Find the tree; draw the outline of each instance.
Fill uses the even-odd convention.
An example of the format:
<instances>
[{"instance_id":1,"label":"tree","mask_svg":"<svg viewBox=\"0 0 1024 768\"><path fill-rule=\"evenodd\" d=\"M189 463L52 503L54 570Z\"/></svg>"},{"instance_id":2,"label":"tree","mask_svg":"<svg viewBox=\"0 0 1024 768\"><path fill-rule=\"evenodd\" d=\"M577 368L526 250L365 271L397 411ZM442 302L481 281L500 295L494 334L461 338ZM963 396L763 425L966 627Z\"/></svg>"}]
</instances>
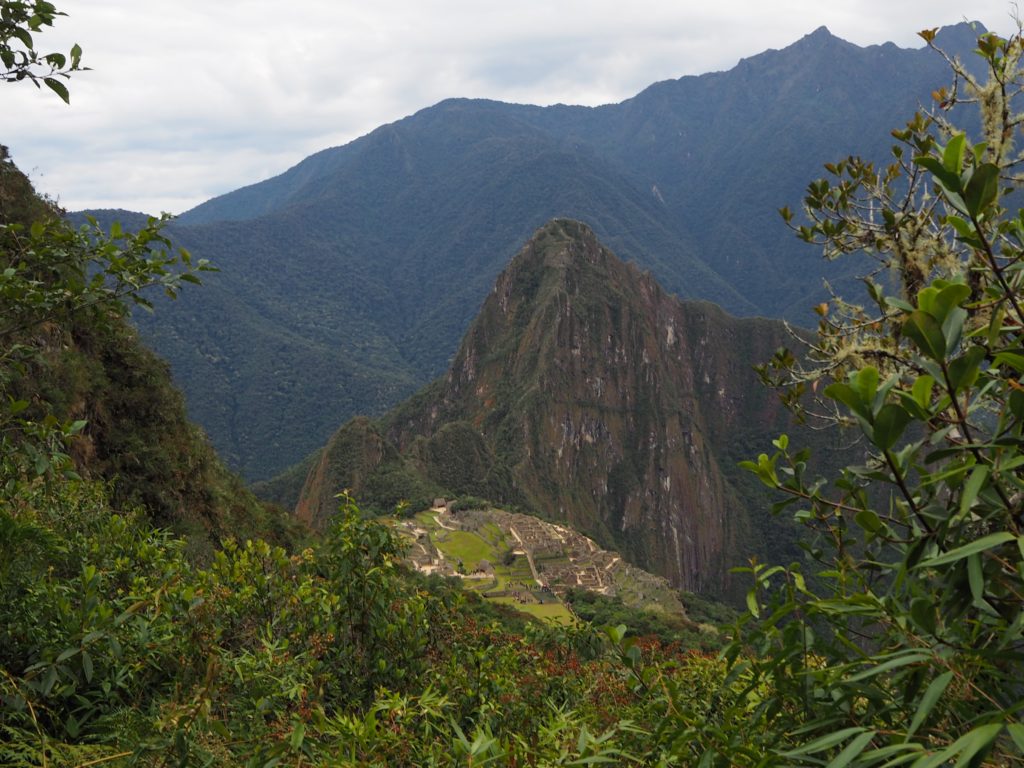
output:
<instances>
[{"instance_id":1,"label":"tree","mask_svg":"<svg viewBox=\"0 0 1024 768\"><path fill-rule=\"evenodd\" d=\"M837 298L821 306L817 341L800 357L783 349L763 373L788 387L787 400L799 413L861 437L865 459L828 481L813 478L810 455L780 436L773 452L746 464L768 487L785 495L775 508L789 509L816 534L806 547L816 571L811 579L797 563L786 567L751 564L750 614L729 654L732 669L727 688L744 709L747 725L739 735L714 728L714 716L692 732L709 764L894 765L1019 765L1024 763L1024 354L1024 213L1007 210L1019 185L1024 152L1013 144L1021 125L1024 42L1019 32L1008 39L985 33L977 41L988 79L980 80L949 56L953 85L934 92L935 106L896 131L891 164L881 168L854 156L826 167L830 177L809 184L802 223L786 208L781 213L803 240L820 245L829 259L860 251L875 256L880 268L865 280L869 303L862 307ZM979 110L982 136L970 138L952 122L966 107ZM934 29L920 35L934 47Z\"/></svg>"},{"instance_id":2,"label":"tree","mask_svg":"<svg viewBox=\"0 0 1024 768\"><path fill-rule=\"evenodd\" d=\"M161 230L169 217L152 218L136 233L128 233L116 223L108 234L94 221L77 231L62 218L63 211L35 194L28 179L11 162L6 147L0 146L0 487L7 496L23 481L69 468L65 442L85 425L82 420L62 420L49 411L47 402L23 386L46 355L66 347L75 324L107 325L122 322L130 305L150 306L143 292L157 286L174 298L184 282L199 283L198 273L212 269L204 259L194 262L187 250L174 248ZM80 69L81 50L76 45L69 56L36 53L32 35L64 15L44 0L0 0L0 80L43 82L67 102L68 90L59 80Z\"/></svg>"},{"instance_id":3,"label":"tree","mask_svg":"<svg viewBox=\"0 0 1024 768\"><path fill-rule=\"evenodd\" d=\"M61 80L69 77L71 72L82 70L81 62L82 50L76 43L67 55L54 52L43 54L36 51L33 36L45 27L51 27L59 16L66 15L44 0L3 0L0 4L0 68L0 80L7 82L29 81L40 87L44 84L58 95L65 103L69 102L69 91Z\"/></svg>"}]
</instances>

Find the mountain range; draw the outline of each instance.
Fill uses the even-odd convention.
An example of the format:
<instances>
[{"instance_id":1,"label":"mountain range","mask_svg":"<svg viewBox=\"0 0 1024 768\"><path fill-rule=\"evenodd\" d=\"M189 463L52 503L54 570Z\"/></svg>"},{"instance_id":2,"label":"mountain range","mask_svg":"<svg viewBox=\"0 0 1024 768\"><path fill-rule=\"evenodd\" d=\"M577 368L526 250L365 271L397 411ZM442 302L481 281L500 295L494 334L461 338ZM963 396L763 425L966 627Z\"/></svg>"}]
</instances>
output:
<instances>
[{"instance_id":1,"label":"mountain range","mask_svg":"<svg viewBox=\"0 0 1024 768\"><path fill-rule=\"evenodd\" d=\"M854 152L883 159L890 133L949 78L945 63L934 52L886 45L857 47L820 28L783 50L757 54L727 71L658 83L618 105L540 107L461 99L445 101L347 144L317 153L278 177L220 196L182 215L169 229L176 242L222 268L188 303L160 307L154 318L137 318L143 335L171 364L191 411L228 463L252 479L267 478L299 460L326 440L333 426L358 413L378 415L442 372L497 275L529 234L554 216L585 220L612 250L653 274L668 291L684 298L710 300L738 315L810 320L808 308L822 298L824 277L841 287L864 268L862 263L823 264L813 249L798 245L773 211L798 202L805 184L820 173L821 164ZM936 42L952 52L973 49L976 31L963 24L942 30Z\"/></svg>"},{"instance_id":2,"label":"mountain range","mask_svg":"<svg viewBox=\"0 0 1024 768\"><path fill-rule=\"evenodd\" d=\"M621 261L580 222L556 219L539 229L498 278L466 334L446 374L376 422L360 416L344 425L310 465L294 509L302 521L323 529L337 507L336 494L347 488L365 508L388 512L403 498L418 512L436 496L475 496L515 506L574 528L682 589L728 595L728 571L754 553L790 554L794 533L767 515L763 487L736 469L739 460L769 445L780 432L796 429L775 393L761 385L752 365L794 339L781 321L733 318L709 302L682 302L662 290L651 275ZM822 450L821 440L806 429L799 439ZM276 500L291 505L286 490Z\"/></svg>"}]
</instances>

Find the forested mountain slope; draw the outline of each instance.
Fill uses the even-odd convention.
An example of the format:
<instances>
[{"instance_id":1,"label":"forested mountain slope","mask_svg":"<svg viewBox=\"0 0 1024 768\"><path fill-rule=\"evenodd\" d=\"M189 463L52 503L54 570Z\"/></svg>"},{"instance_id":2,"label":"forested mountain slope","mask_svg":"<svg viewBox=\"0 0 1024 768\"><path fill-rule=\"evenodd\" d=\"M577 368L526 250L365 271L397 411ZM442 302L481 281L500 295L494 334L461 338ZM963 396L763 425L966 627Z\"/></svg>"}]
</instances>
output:
<instances>
[{"instance_id":1,"label":"forested mountain slope","mask_svg":"<svg viewBox=\"0 0 1024 768\"><path fill-rule=\"evenodd\" d=\"M808 308L823 297L823 275L839 283L864 269L863 261L829 266L791 240L774 209L799 202L806 180L819 174L820 162L853 152L883 158L889 128L905 119L908 104L928 101L930 92L949 80L944 62L933 51L900 49L890 44L862 48L838 39L822 28L781 51L767 51L723 72L659 83L621 104L598 107L535 107L477 100L448 100L343 146L317 153L279 177L216 198L184 214L171 230L177 241L223 268L196 302L139 320L144 333L169 360L188 397L191 413L208 429L219 451L251 478L268 477L323 443L332 424L356 413L380 413L442 370L489 287L512 252L542 223L558 215L584 220L614 251L651 272L670 293L717 302L732 313L809 320ZM954 52L974 45L967 24L941 32L939 42Z\"/></svg>"},{"instance_id":2,"label":"forested mountain slope","mask_svg":"<svg viewBox=\"0 0 1024 768\"><path fill-rule=\"evenodd\" d=\"M332 439L311 468L296 508L299 517L321 528L334 512L337 493L346 488L362 501L385 511L402 497L419 505L433 494L468 494L517 505L547 518L566 523L686 590L726 593L728 568L745 562L752 553L771 551L778 558L794 540L768 517L761 485L736 469L737 461L791 426L775 393L759 384L752 365L792 339L779 321L733 318L707 302L680 302L661 289L650 275L620 261L580 222L557 219L538 230L498 279L464 339L447 374L375 423L363 418L350 421Z\"/></svg>"},{"instance_id":3,"label":"forested mountain slope","mask_svg":"<svg viewBox=\"0 0 1024 768\"><path fill-rule=\"evenodd\" d=\"M0 357L0 388L5 396L0 423L5 495L0 505L16 508L19 500L10 498L17 479L26 477L15 461L19 455L31 458L28 476L62 463L64 442L40 436L47 430L76 423L75 436L67 441L68 469L84 479L104 483L112 505L123 510L141 508L150 523L188 536L194 555L207 556L223 537L259 535L282 541L299 528L278 509L268 508L253 496L238 476L224 467L202 431L187 419L183 395L172 384L168 364L143 345L111 294L98 294L96 300L73 302L79 282L100 260L86 262L89 239L65 229L53 204L37 197L27 177L8 159L6 147L0 146L0 266L4 271L0 335L4 352ZM114 238L113 242L128 251L129 245Z\"/></svg>"}]
</instances>

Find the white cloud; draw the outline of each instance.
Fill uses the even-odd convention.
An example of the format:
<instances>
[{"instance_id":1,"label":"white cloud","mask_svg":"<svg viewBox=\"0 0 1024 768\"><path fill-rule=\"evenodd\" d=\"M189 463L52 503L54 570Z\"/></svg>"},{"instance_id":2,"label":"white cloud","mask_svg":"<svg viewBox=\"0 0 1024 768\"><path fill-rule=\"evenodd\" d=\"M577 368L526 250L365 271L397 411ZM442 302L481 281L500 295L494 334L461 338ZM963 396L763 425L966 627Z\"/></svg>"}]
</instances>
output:
<instances>
[{"instance_id":1,"label":"white cloud","mask_svg":"<svg viewBox=\"0 0 1024 768\"><path fill-rule=\"evenodd\" d=\"M0 139L42 190L57 196L68 207L115 207L179 212L210 197L279 173L318 149L342 143L450 96L474 96L526 103L607 103L629 98L651 82L726 68L767 48L782 48L824 23L834 34L861 45L888 41L917 48L918 29L958 22L967 14L1006 34L1012 27L1009 4L994 0L912 0L896 3L886 0L779 0L775 2L667 3L662 0L564 0L558 3L524 0L513 4L462 0L358 2L317 0L219 2L200 0L65 0L56 4L70 15L38 38L39 48L62 50L79 41L93 71L73 77L71 108L25 84L2 86Z\"/></svg>"}]
</instances>

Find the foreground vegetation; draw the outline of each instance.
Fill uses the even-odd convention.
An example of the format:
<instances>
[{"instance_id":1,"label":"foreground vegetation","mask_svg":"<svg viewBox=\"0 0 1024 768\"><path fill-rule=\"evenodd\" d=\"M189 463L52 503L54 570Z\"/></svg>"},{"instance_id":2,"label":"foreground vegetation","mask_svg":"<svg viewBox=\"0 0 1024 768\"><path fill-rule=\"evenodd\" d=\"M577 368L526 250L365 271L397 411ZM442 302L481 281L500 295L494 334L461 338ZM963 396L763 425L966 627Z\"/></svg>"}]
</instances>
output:
<instances>
[{"instance_id":1,"label":"foreground vegetation","mask_svg":"<svg viewBox=\"0 0 1024 768\"><path fill-rule=\"evenodd\" d=\"M276 764L427 765L501 759L506 764L566 764L585 755L640 755L645 705L626 673L602 653L602 641L590 628L526 629L444 581L419 578L398 568L396 540L385 526L363 519L353 504L344 505L321 543L293 555L260 541L227 542L208 568L196 569L181 540L152 528L136 514L114 514L98 485L69 481L54 494L43 490L22 497L16 516L4 511L0 581L0 661L3 665L0 764L67 765L102 762L192 765ZM634 725L620 722L632 708L639 717Z\"/></svg>"},{"instance_id":2,"label":"foreground vegetation","mask_svg":"<svg viewBox=\"0 0 1024 768\"><path fill-rule=\"evenodd\" d=\"M0 764L33 766L156 765L694 765L963 766L1024 764L1024 456L1024 310L1024 218L1002 208L1024 154L1014 149L1024 41L985 35L978 42L991 79L980 83L954 61L955 87L936 92L937 114L917 116L900 132L892 166L880 169L852 158L828 167L833 179L810 185L803 224L784 211L804 239L821 243L830 257L865 249L879 258L884 277L868 280L868 309L837 300L822 306L818 340L803 361L784 351L764 373L790 385L792 406L864 439L865 461L829 481L813 478L810 455L783 438L747 467L810 527L806 564L749 567L753 588L725 652L711 656L630 637L624 627L529 625L447 582L404 571L396 538L345 499L325 536L304 547L286 525L277 531L289 549L254 538L195 548L229 522L212 507L188 540L159 527L181 509L154 510L145 489L173 488L183 478L109 470L80 448L87 425L57 387L30 392L32 381L59 382L44 371L72 371L63 355L91 328L115 334L142 286L155 284L173 292L195 272L187 257L163 253L157 221L142 238L69 231L45 202L0 186L3 299L0 437ZM0 2L2 16L35 31L54 17L48 3ZM947 122L947 111L967 100L981 107L983 140L974 142ZM16 58L0 26L4 67L38 61L36 54Z\"/></svg>"}]
</instances>

